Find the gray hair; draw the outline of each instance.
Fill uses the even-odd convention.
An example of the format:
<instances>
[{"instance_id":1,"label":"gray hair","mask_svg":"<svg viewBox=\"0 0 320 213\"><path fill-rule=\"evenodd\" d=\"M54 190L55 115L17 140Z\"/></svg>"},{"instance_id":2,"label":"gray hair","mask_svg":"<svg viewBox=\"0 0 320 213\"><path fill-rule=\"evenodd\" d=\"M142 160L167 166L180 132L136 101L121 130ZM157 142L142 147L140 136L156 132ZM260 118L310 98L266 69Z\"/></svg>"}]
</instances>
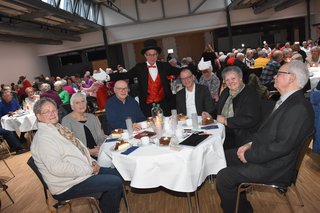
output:
<instances>
[{"instance_id":1,"label":"gray hair","mask_svg":"<svg viewBox=\"0 0 320 213\"><path fill-rule=\"evenodd\" d=\"M42 83L44 84L41 84L40 90L43 92L46 92L50 90L51 88L52 87L48 84L46 83Z\"/></svg>"},{"instance_id":2,"label":"gray hair","mask_svg":"<svg viewBox=\"0 0 320 213\"><path fill-rule=\"evenodd\" d=\"M39 114L43 105L48 102L52 103L57 109L57 105L56 103L53 99L46 97L42 97L40 100L36 101L35 105L34 103L33 111L35 115Z\"/></svg>"},{"instance_id":3,"label":"gray hair","mask_svg":"<svg viewBox=\"0 0 320 213\"><path fill-rule=\"evenodd\" d=\"M285 65L287 66L288 72L295 74L296 78L296 82L300 88L303 88L307 83L309 79L309 72L306 65L302 62L297 60L294 60L286 64Z\"/></svg>"},{"instance_id":4,"label":"gray hair","mask_svg":"<svg viewBox=\"0 0 320 213\"><path fill-rule=\"evenodd\" d=\"M73 94L70 99L70 105L73 106L75 99L80 98L84 99L86 101L84 102L88 102L86 100L86 94L82 92L77 92Z\"/></svg>"},{"instance_id":5,"label":"gray hair","mask_svg":"<svg viewBox=\"0 0 320 213\"><path fill-rule=\"evenodd\" d=\"M226 74L230 72L233 72L240 76L241 79L243 76L242 70L238 67L236 66L229 66L225 68L224 68L221 74L223 79L225 79Z\"/></svg>"},{"instance_id":6,"label":"gray hair","mask_svg":"<svg viewBox=\"0 0 320 213\"><path fill-rule=\"evenodd\" d=\"M282 52L283 52L284 57L285 57L289 54L292 54L293 52L294 51L290 48L284 48Z\"/></svg>"},{"instance_id":7,"label":"gray hair","mask_svg":"<svg viewBox=\"0 0 320 213\"><path fill-rule=\"evenodd\" d=\"M258 56L262 56L266 57L266 55L265 51L261 50L259 51L258 52Z\"/></svg>"},{"instance_id":8,"label":"gray hair","mask_svg":"<svg viewBox=\"0 0 320 213\"><path fill-rule=\"evenodd\" d=\"M320 47L318 46L313 46L311 49L311 51L315 50L319 52L320 52Z\"/></svg>"}]
</instances>

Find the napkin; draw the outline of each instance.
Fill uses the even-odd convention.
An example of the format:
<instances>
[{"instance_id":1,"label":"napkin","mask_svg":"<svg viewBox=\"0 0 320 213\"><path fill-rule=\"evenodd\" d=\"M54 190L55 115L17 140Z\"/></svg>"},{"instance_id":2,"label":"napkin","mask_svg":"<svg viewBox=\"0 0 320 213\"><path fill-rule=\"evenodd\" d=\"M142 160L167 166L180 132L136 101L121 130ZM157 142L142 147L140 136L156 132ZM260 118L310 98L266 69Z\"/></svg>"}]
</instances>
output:
<instances>
[{"instance_id":1,"label":"napkin","mask_svg":"<svg viewBox=\"0 0 320 213\"><path fill-rule=\"evenodd\" d=\"M209 125L211 126L205 126L200 128L203 129L208 130L211 129L217 129L218 127L218 125Z\"/></svg>"},{"instance_id":2,"label":"napkin","mask_svg":"<svg viewBox=\"0 0 320 213\"><path fill-rule=\"evenodd\" d=\"M104 143L113 142L118 140L120 138L109 138L105 139Z\"/></svg>"},{"instance_id":3,"label":"napkin","mask_svg":"<svg viewBox=\"0 0 320 213\"><path fill-rule=\"evenodd\" d=\"M120 154L128 155L132 152L138 148L140 147L137 146L133 146L129 148L125 151Z\"/></svg>"}]
</instances>

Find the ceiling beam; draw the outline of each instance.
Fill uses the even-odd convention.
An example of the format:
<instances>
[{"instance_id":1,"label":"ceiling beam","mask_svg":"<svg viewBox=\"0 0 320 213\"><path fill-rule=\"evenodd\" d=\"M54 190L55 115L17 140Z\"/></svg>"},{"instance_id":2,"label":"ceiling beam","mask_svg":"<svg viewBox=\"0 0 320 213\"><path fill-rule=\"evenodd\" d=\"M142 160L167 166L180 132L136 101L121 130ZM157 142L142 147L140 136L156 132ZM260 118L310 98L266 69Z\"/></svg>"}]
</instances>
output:
<instances>
[{"instance_id":1,"label":"ceiling beam","mask_svg":"<svg viewBox=\"0 0 320 213\"><path fill-rule=\"evenodd\" d=\"M20 36L10 35L4 35L0 34L0 41L12 42L25 43L45 44L50 45L60 45L64 43L60 40L54 40L39 38L33 38Z\"/></svg>"},{"instance_id":2,"label":"ceiling beam","mask_svg":"<svg viewBox=\"0 0 320 213\"><path fill-rule=\"evenodd\" d=\"M81 37L79 36L74 35L55 31L51 31L50 28L48 31L42 30L39 28L29 27L25 27L13 25L5 23L0 23L0 33L6 33L11 35L22 36L37 38L48 38L54 40L60 40L77 41L77 42L81 41Z\"/></svg>"},{"instance_id":3,"label":"ceiling beam","mask_svg":"<svg viewBox=\"0 0 320 213\"><path fill-rule=\"evenodd\" d=\"M255 7L253 8L254 12L254 14L259 14L271 8L276 7L276 6L284 3L288 1L293 1L291 0L271 0L267 1L263 2L265 3L259 4Z\"/></svg>"},{"instance_id":4,"label":"ceiling beam","mask_svg":"<svg viewBox=\"0 0 320 213\"><path fill-rule=\"evenodd\" d=\"M302 2L305 2L305 0L290 0L288 1L278 5L274 8L277 12L285 9L295 5Z\"/></svg>"},{"instance_id":5,"label":"ceiling beam","mask_svg":"<svg viewBox=\"0 0 320 213\"><path fill-rule=\"evenodd\" d=\"M232 10L238 7L238 5L244 0L232 0L232 1L228 6L229 10Z\"/></svg>"},{"instance_id":6,"label":"ceiling beam","mask_svg":"<svg viewBox=\"0 0 320 213\"><path fill-rule=\"evenodd\" d=\"M51 5L41 1L42 0L27 0L29 1L21 0L13 0L11 1L16 2L20 4L20 5L24 5L28 7L37 9L40 11L46 10L48 13L52 13L67 19L71 20L75 22L81 22L95 29L100 30L101 28L102 27L98 24L84 18L76 14L73 14L69 12L59 8L56 8Z\"/></svg>"}]
</instances>

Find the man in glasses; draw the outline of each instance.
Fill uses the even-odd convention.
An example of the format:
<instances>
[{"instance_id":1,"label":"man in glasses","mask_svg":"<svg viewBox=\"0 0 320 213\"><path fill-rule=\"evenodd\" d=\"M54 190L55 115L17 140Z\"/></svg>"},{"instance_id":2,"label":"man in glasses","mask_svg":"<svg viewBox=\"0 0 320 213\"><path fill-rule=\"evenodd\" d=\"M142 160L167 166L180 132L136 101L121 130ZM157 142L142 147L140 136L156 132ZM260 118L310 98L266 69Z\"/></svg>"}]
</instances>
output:
<instances>
[{"instance_id":1,"label":"man in glasses","mask_svg":"<svg viewBox=\"0 0 320 213\"><path fill-rule=\"evenodd\" d=\"M281 183L285 185L291 185L295 172L296 159L306 137L310 135L314 128L314 113L311 105L309 101L305 99L303 92L303 88L307 82L309 77L306 65L299 61L294 61L287 63L282 66L274 77L274 86L279 92L281 96L275 107L269 117L265 119L258 130L248 141L248 143L238 148L229 150L225 152L227 163L227 168L221 170L217 175L216 183L218 192L221 199L221 205L225 213L235 212L238 185L241 183ZM253 212L252 207L246 197L244 192L240 196L239 212Z\"/></svg>"},{"instance_id":2,"label":"man in glasses","mask_svg":"<svg viewBox=\"0 0 320 213\"><path fill-rule=\"evenodd\" d=\"M207 86L198 84L195 84L195 77L189 69L183 69L180 74L180 78L184 87L184 88L180 90L177 94L176 98L177 108L177 112L186 115L190 118L193 113L198 113L196 114L201 115L204 117L210 117L214 110L214 106L212 97L209 90Z\"/></svg>"},{"instance_id":3,"label":"man in glasses","mask_svg":"<svg viewBox=\"0 0 320 213\"><path fill-rule=\"evenodd\" d=\"M145 57L146 61L142 63L137 64L126 73L118 73L109 75L111 81L114 81L122 79L132 79L136 77L138 79L139 103L142 111L147 117L151 116L151 110L153 103L159 103L163 111L165 116L170 116L172 94L169 81L166 76L173 75L179 75L179 68L175 68L171 66L168 62L162 62L158 61L159 54L161 53L161 48L157 46L156 40L150 39L144 42L144 47L141 51L141 54Z\"/></svg>"},{"instance_id":4,"label":"man in glasses","mask_svg":"<svg viewBox=\"0 0 320 213\"><path fill-rule=\"evenodd\" d=\"M128 95L128 86L127 82L123 80L120 80L115 83L114 90L115 95L109 98L105 106L106 112L106 116L108 133L111 133L112 130L119 128L126 129L126 125L125 120L129 117L131 117L133 124L133 129L138 130L141 128L138 122L145 121L146 119L139 106L136 100L132 97Z\"/></svg>"}]
</instances>

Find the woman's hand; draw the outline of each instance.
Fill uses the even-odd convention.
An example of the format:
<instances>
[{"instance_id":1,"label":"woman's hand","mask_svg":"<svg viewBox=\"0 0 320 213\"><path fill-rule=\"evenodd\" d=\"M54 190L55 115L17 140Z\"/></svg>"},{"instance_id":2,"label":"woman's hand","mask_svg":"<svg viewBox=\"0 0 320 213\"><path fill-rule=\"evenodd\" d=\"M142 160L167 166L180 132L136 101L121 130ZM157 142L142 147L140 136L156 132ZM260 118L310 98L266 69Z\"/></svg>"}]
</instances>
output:
<instances>
[{"instance_id":1,"label":"woman's hand","mask_svg":"<svg viewBox=\"0 0 320 213\"><path fill-rule=\"evenodd\" d=\"M217 121L220 123L225 124L223 125L227 126L227 120L224 116L220 115L217 116Z\"/></svg>"},{"instance_id":2,"label":"woman's hand","mask_svg":"<svg viewBox=\"0 0 320 213\"><path fill-rule=\"evenodd\" d=\"M138 131L142 129L141 125L137 123L133 123L133 129L136 131Z\"/></svg>"},{"instance_id":3,"label":"woman's hand","mask_svg":"<svg viewBox=\"0 0 320 213\"><path fill-rule=\"evenodd\" d=\"M95 148L89 149L89 151L90 155L96 157L98 157L99 153L100 146L98 145L94 147Z\"/></svg>"},{"instance_id":4,"label":"woman's hand","mask_svg":"<svg viewBox=\"0 0 320 213\"><path fill-rule=\"evenodd\" d=\"M97 175L99 173L100 167L97 163L98 162L94 161L92 163L92 167L91 165L93 172L92 173L93 175Z\"/></svg>"},{"instance_id":5,"label":"woman's hand","mask_svg":"<svg viewBox=\"0 0 320 213\"><path fill-rule=\"evenodd\" d=\"M207 112L203 111L201 115L203 120L204 119L205 119L209 117L210 119L211 117L211 115Z\"/></svg>"}]
</instances>

